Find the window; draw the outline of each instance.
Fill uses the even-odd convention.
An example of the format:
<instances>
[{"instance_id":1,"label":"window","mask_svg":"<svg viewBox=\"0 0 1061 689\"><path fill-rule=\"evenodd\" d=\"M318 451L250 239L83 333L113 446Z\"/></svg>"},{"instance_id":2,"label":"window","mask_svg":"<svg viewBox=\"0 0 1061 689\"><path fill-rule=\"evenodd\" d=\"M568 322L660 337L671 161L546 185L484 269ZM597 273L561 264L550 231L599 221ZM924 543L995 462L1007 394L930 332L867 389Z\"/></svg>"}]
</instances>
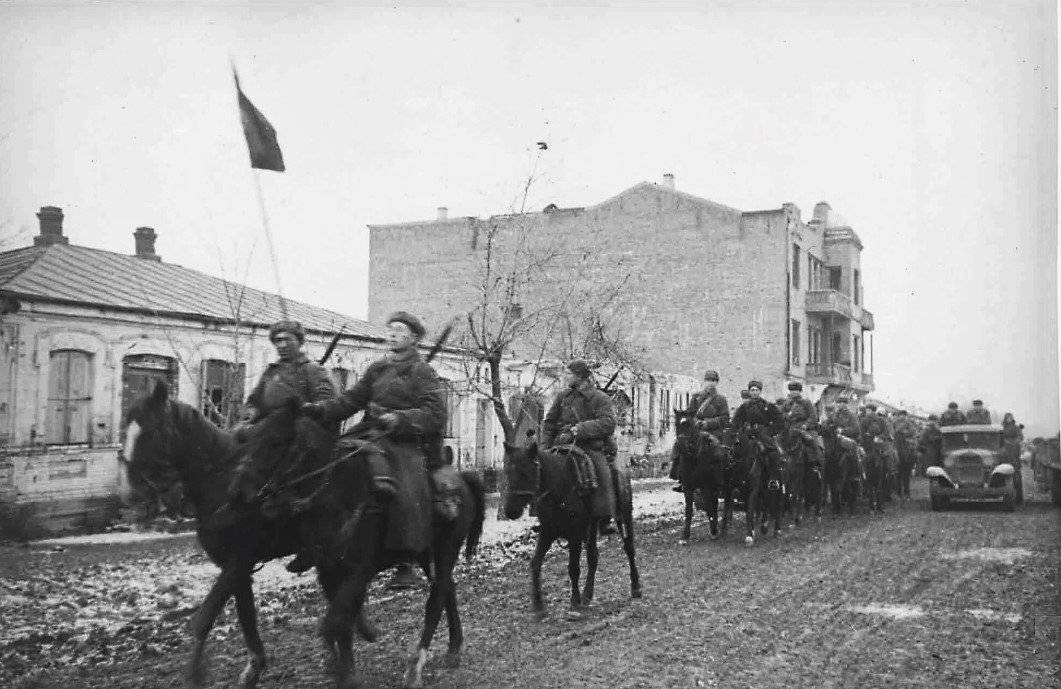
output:
<instances>
[{"instance_id":1,"label":"window","mask_svg":"<svg viewBox=\"0 0 1061 689\"><path fill-rule=\"evenodd\" d=\"M808 352L807 363L822 363L822 329L808 324L808 329L807 333L808 339Z\"/></svg>"},{"instance_id":2,"label":"window","mask_svg":"<svg viewBox=\"0 0 1061 689\"><path fill-rule=\"evenodd\" d=\"M861 304L860 273L860 270L853 270L853 299L856 304Z\"/></svg>"},{"instance_id":3,"label":"window","mask_svg":"<svg viewBox=\"0 0 1061 689\"><path fill-rule=\"evenodd\" d=\"M852 371L861 371L860 364L861 355L860 337L856 335L852 335Z\"/></svg>"},{"instance_id":4,"label":"window","mask_svg":"<svg viewBox=\"0 0 1061 689\"><path fill-rule=\"evenodd\" d=\"M840 267L829 267L829 288L838 291L841 289L841 277L842 273Z\"/></svg>"},{"instance_id":5,"label":"window","mask_svg":"<svg viewBox=\"0 0 1061 689\"><path fill-rule=\"evenodd\" d=\"M460 424L459 413L460 397L452 381L444 378L440 378L440 385L442 389L445 400L446 410L446 425L444 431L444 437L449 438L457 438ZM510 410L519 422L519 414L515 413L516 405L514 401L510 400Z\"/></svg>"},{"instance_id":6,"label":"window","mask_svg":"<svg viewBox=\"0 0 1061 689\"><path fill-rule=\"evenodd\" d=\"M55 350L50 355L47 432L47 444L88 443L92 393L92 354L77 350Z\"/></svg>"},{"instance_id":7,"label":"window","mask_svg":"<svg viewBox=\"0 0 1061 689\"><path fill-rule=\"evenodd\" d=\"M823 289L824 281L824 274L825 270L823 262L816 257L808 253L809 287L812 290L816 290Z\"/></svg>"},{"instance_id":8,"label":"window","mask_svg":"<svg viewBox=\"0 0 1061 689\"><path fill-rule=\"evenodd\" d=\"M791 325L792 333L790 343L791 341L791 361L792 365L796 366L800 365L801 333L800 321L792 318Z\"/></svg>"},{"instance_id":9,"label":"window","mask_svg":"<svg viewBox=\"0 0 1061 689\"><path fill-rule=\"evenodd\" d=\"M800 288L800 272L801 258L800 247L793 243L792 264L792 286L796 288Z\"/></svg>"},{"instance_id":10,"label":"window","mask_svg":"<svg viewBox=\"0 0 1061 689\"><path fill-rule=\"evenodd\" d=\"M209 359L202 362L201 385L202 410L205 417L219 427L228 428L234 425L243 399L245 375L245 364L213 359Z\"/></svg>"}]
</instances>

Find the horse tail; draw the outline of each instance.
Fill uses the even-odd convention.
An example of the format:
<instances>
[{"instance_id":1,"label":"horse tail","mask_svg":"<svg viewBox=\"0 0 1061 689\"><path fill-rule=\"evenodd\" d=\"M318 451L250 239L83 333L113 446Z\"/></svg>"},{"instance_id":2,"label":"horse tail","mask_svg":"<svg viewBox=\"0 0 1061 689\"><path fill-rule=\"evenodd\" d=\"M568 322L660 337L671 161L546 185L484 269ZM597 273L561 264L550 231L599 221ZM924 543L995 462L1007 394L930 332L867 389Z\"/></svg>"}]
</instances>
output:
<instances>
[{"instance_id":1,"label":"horse tail","mask_svg":"<svg viewBox=\"0 0 1061 689\"><path fill-rule=\"evenodd\" d=\"M473 496L474 504L474 515L466 538L465 551L465 559L471 559L475 554L482 535L486 511L485 490L482 479L478 473L470 471L462 471L461 475Z\"/></svg>"}]
</instances>

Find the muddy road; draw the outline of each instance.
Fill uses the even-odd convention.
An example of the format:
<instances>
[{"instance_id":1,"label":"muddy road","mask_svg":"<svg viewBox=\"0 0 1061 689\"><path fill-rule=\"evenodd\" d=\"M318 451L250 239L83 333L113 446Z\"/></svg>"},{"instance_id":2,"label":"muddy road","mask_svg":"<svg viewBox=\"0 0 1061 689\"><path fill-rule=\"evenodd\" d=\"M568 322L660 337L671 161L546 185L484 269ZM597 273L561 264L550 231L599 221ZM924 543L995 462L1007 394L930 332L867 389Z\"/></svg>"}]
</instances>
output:
<instances>
[{"instance_id":1,"label":"muddy road","mask_svg":"<svg viewBox=\"0 0 1061 689\"><path fill-rule=\"evenodd\" d=\"M638 494L639 559L646 596L632 601L625 561L618 540L603 545L596 600L579 621L567 621L566 553L555 546L542 572L549 613L541 622L530 616L528 596L529 520L489 525L482 555L457 569L465 636L463 664L457 669L441 668L446 626L441 627L425 677L428 687L727 687L1045 687L1058 685L1061 609L1061 514L1038 492L1013 514L986 509L933 513L924 505L925 485L918 481L914 500L879 514L812 522L746 549L738 532L712 543L699 519L690 546L678 546L680 496L649 484ZM188 645L183 629L213 570L188 537L113 544L37 544L32 549L0 548L0 686L105 688L180 687ZM258 574L260 619L271 662L260 687L331 687L314 629L323 607L311 578L290 576L274 563ZM375 586L369 611L385 633L375 645L358 645L357 658L367 686L399 687L404 660L418 636L424 592L391 593ZM212 687L233 686L246 656L230 604L212 638Z\"/></svg>"}]
</instances>

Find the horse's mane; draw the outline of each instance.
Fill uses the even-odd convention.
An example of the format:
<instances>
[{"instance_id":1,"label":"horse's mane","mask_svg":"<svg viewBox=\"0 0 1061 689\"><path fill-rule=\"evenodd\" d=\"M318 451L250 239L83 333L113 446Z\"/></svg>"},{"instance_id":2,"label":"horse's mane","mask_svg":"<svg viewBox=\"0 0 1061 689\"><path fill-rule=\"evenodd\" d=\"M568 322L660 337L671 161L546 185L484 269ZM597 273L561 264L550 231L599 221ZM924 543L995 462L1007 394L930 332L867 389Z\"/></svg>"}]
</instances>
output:
<instances>
[{"instance_id":1,"label":"horse's mane","mask_svg":"<svg viewBox=\"0 0 1061 689\"><path fill-rule=\"evenodd\" d=\"M238 445L233 434L217 426L208 420L198 408L180 401L172 400L172 425L186 443L192 444L192 449L204 459L211 460L211 466L202 467L210 470L224 468L234 462Z\"/></svg>"}]
</instances>

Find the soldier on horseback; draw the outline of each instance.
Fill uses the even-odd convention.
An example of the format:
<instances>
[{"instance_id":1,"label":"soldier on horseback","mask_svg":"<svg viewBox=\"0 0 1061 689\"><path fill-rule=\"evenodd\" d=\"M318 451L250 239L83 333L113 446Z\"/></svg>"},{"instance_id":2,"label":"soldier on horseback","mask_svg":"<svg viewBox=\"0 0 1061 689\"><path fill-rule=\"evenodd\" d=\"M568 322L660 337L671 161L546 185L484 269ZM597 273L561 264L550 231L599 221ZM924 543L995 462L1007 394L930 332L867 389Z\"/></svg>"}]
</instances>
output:
<instances>
[{"instance_id":1,"label":"soldier on horseback","mask_svg":"<svg viewBox=\"0 0 1061 689\"><path fill-rule=\"evenodd\" d=\"M867 454L876 453L884 460L886 478L884 501L889 502L893 485L892 481L898 460L894 444L894 431L891 423L885 415L884 410L878 411L877 406L871 403L867 405L867 414L862 426L862 445Z\"/></svg>"},{"instance_id":2,"label":"soldier on horseback","mask_svg":"<svg viewBox=\"0 0 1061 689\"><path fill-rule=\"evenodd\" d=\"M285 467L267 465L277 457L271 438L261 437L259 421L293 400L299 403L333 401L337 395L334 383L323 366L310 360L302 350L305 337L302 326L296 321L285 320L274 323L269 332L270 339L280 358L267 367L246 400L244 419L234 430L236 437L245 443L241 451L242 456L228 487L228 516L219 511L218 518L222 520L231 519L240 511L256 503L262 489L277 471ZM310 423L300 429L314 437L302 439L305 445L315 445L330 449L338 429ZM292 571L304 571L312 566L301 554L287 566Z\"/></svg>"},{"instance_id":3,"label":"soldier on horseback","mask_svg":"<svg viewBox=\"0 0 1061 689\"><path fill-rule=\"evenodd\" d=\"M360 459L369 473L372 508L387 512L388 528L384 543L389 551L420 553L430 545L432 534L432 503L442 519L452 512L452 494L460 479L454 468L443 464L440 446L446 415L445 402L435 370L423 360L417 348L426 331L421 321L410 313L398 311L387 320L389 354L369 365L361 379L337 399L307 404L302 409L307 415L334 421L344 419L364 410L364 417L339 439L336 455ZM400 564L390 588L404 588L418 583L410 564Z\"/></svg>"},{"instance_id":4,"label":"soldier on horseback","mask_svg":"<svg viewBox=\"0 0 1061 689\"><path fill-rule=\"evenodd\" d=\"M837 427L844 436L856 441L860 438L861 430L858 417L848 408L849 397L844 394L836 398L836 409L829 419L830 422Z\"/></svg>"},{"instance_id":5,"label":"soldier on horseback","mask_svg":"<svg viewBox=\"0 0 1061 689\"><path fill-rule=\"evenodd\" d=\"M760 442L769 456L776 461L781 457L773 435L779 431L783 422L781 412L775 404L761 398L762 382L753 379L746 387L750 398L739 406L733 416L732 425L737 434L739 448L744 458L750 454L753 442Z\"/></svg>"},{"instance_id":6,"label":"soldier on horseback","mask_svg":"<svg viewBox=\"0 0 1061 689\"><path fill-rule=\"evenodd\" d=\"M705 372L703 389L693 395L687 408L681 414L682 418L691 421L687 431L694 436L699 433L702 439L715 445L720 443L719 435L729 423L729 409L727 399L716 390L720 375L713 370ZM680 455L675 452L670 471L670 478L680 483L672 489L678 492L684 492L683 487L680 482Z\"/></svg>"},{"instance_id":7,"label":"soldier on horseback","mask_svg":"<svg viewBox=\"0 0 1061 689\"><path fill-rule=\"evenodd\" d=\"M898 491L901 497L910 498L910 477L917 459L917 439L919 431L917 425L906 410L899 410L894 425L894 431L899 460L898 469Z\"/></svg>"},{"instance_id":8,"label":"soldier on horseback","mask_svg":"<svg viewBox=\"0 0 1061 689\"><path fill-rule=\"evenodd\" d=\"M590 457L596 470L597 484L591 496L592 516L600 522L599 534L613 534L618 532L612 522L615 514L616 499L611 472L617 450L613 435L616 423L612 400L592 383L590 366L583 360L574 360L568 364L564 381L565 389L555 400L548 411L542 425L542 443L545 449L573 445Z\"/></svg>"},{"instance_id":9,"label":"soldier on horseback","mask_svg":"<svg viewBox=\"0 0 1061 689\"><path fill-rule=\"evenodd\" d=\"M818 415L813 403L802 397L802 384L797 381L793 381L788 384L789 396L784 402L781 411L789 437L798 438L806 450L809 463L821 467L822 461L821 440L817 432L818 428Z\"/></svg>"}]
</instances>

